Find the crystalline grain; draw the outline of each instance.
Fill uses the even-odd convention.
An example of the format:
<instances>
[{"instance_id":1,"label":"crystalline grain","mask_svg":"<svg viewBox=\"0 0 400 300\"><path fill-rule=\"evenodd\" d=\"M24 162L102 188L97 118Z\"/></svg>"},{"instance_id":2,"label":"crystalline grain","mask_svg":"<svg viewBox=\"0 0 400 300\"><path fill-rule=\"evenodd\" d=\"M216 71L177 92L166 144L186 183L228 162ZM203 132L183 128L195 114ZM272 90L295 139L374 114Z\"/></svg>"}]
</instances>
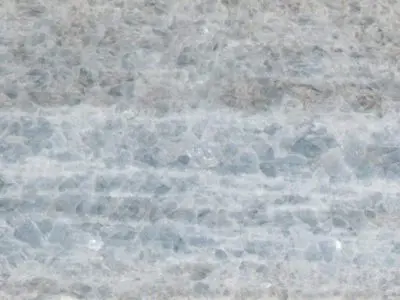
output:
<instances>
[{"instance_id":1,"label":"crystalline grain","mask_svg":"<svg viewBox=\"0 0 400 300\"><path fill-rule=\"evenodd\" d=\"M193 289L196 294L200 295L205 296L209 294L209 285L201 282L197 282L196 284L195 282Z\"/></svg>"},{"instance_id":2,"label":"crystalline grain","mask_svg":"<svg viewBox=\"0 0 400 300\"><path fill-rule=\"evenodd\" d=\"M238 151L234 145L229 145L224 148L222 155L221 162L219 168L220 171L224 173L241 174L246 174L256 173L258 168L257 163L258 162L257 157L254 152L248 151Z\"/></svg>"},{"instance_id":3,"label":"crystalline grain","mask_svg":"<svg viewBox=\"0 0 400 300\"><path fill-rule=\"evenodd\" d=\"M330 262L333 260L335 252L339 250L340 244L335 241L331 240L327 240L329 241L323 241L319 242L319 247L326 262Z\"/></svg>"},{"instance_id":4,"label":"crystalline grain","mask_svg":"<svg viewBox=\"0 0 400 300\"><path fill-rule=\"evenodd\" d=\"M151 198L146 198L124 197L120 202L117 207L114 211L111 216L114 219L122 221L124 220L129 221L142 221L146 217L148 213L148 209L151 203Z\"/></svg>"},{"instance_id":5,"label":"crystalline grain","mask_svg":"<svg viewBox=\"0 0 400 300\"><path fill-rule=\"evenodd\" d=\"M324 257L324 256L320 248L315 244L311 244L305 251L305 259L311 262L319 261L323 259Z\"/></svg>"},{"instance_id":6,"label":"crystalline grain","mask_svg":"<svg viewBox=\"0 0 400 300\"><path fill-rule=\"evenodd\" d=\"M296 211L295 216L301 220L303 222L311 227L311 228L315 228L318 224L319 220L318 222L317 216L314 210L310 209L298 209L300 210Z\"/></svg>"},{"instance_id":7,"label":"crystalline grain","mask_svg":"<svg viewBox=\"0 0 400 300\"><path fill-rule=\"evenodd\" d=\"M270 163L261 163L259 166L260 169L263 174L268 177L276 177L277 173L276 169L274 165Z\"/></svg>"},{"instance_id":8,"label":"crystalline grain","mask_svg":"<svg viewBox=\"0 0 400 300\"><path fill-rule=\"evenodd\" d=\"M269 161L274 160L275 157L273 148L267 143L265 141L261 140L253 143L252 144L252 149L254 150L258 157L259 161Z\"/></svg>"},{"instance_id":9,"label":"crystalline grain","mask_svg":"<svg viewBox=\"0 0 400 300\"><path fill-rule=\"evenodd\" d=\"M106 244L107 243L120 247L121 246L127 246L131 244L133 240L134 241L137 234L137 230L136 229L129 226L121 224L110 229L110 232L107 232Z\"/></svg>"},{"instance_id":10,"label":"crystalline grain","mask_svg":"<svg viewBox=\"0 0 400 300\"><path fill-rule=\"evenodd\" d=\"M36 225L36 224L31 221L25 221L24 223L20 225L15 229L14 236L21 241L26 243L35 248L40 247L42 244L42 234Z\"/></svg>"},{"instance_id":11,"label":"crystalline grain","mask_svg":"<svg viewBox=\"0 0 400 300\"><path fill-rule=\"evenodd\" d=\"M228 258L228 256L225 251L224 251L220 249L216 249L214 253L216 258L220 260L224 260Z\"/></svg>"},{"instance_id":12,"label":"crystalline grain","mask_svg":"<svg viewBox=\"0 0 400 300\"><path fill-rule=\"evenodd\" d=\"M71 230L70 225L66 223L61 221L62 222L55 222L52 229L49 233L47 238L48 242L55 244L59 244L63 246L69 246Z\"/></svg>"},{"instance_id":13,"label":"crystalline grain","mask_svg":"<svg viewBox=\"0 0 400 300\"><path fill-rule=\"evenodd\" d=\"M0 29L0 299L119 299L287 299L395 299L400 293L398 275L399 269L400 161L399 112L395 5L386 0L374 3L374 17L368 16L368 3L335 3L331 1L200 1L180 3L170 0L132 1L20 1L3 1Z\"/></svg>"},{"instance_id":14,"label":"crystalline grain","mask_svg":"<svg viewBox=\"0 0 400 300\"><path fill-rule=\"evenodd\" d=\"M56 203L54 204L56 212L62 212L68 214L74 214L76 211L78 206L84 199L88 198L88 195L83 194L75 192L76 193L64 193L62 194L58 197L53 200Z\"/></svg>"},{"instance_id":15,"label":"crystalline grain","mask_svg":"<svg viewBox=\"0 0 400 300\"><path fill-rule=\"evenodd\" d=\"M196 166L200 168L212 168L217 166L219 162L220 153L218 148L214 146L205 144L201 144L199 145L195 145L191 151L190 151L189 155L191 159Z\"/></svg>"},{"instance_id":16,"label":"crystalline grain","mask_svg":"<svg viewBox=\"0 0 400 300\"><path fill-rule=\"evenodd\" d=\"M175 252L182 252L186 247L186 242L175 228L170 226L158 225L148 225L143 228L139 234L140 239L143 245L151 244L155 244L155 246L160 246L164 249L172 250Z\"/></svg>"},{"instance_id":17,"label":"crystalline grain","mask_svg":"<svg viewBox=\"0 0 400 300\"><path fill-rule=\"evenodd\" d=\"M29 148L22 145L16 142L15 143L3 141L0 141L0 151L2 154L0 160L10 163L15 163L28 157L31 152Z\"/></svg>"}]
</instances>

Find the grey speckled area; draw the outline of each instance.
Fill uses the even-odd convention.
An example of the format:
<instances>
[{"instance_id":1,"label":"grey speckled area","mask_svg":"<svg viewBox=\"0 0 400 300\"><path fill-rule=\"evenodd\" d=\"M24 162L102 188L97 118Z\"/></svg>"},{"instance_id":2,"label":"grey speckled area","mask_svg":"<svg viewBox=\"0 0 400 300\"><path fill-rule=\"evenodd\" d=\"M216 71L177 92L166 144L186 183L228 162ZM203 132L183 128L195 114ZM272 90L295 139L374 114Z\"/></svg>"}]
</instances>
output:
<instances>
[{"instance_id":1,"label":"grey speckled area","mask_svg":"<svg viewBox=\"0 0 400 300\"><path fill-rule=\"evenodd\" d=\"M0 298L34 300L127 299L400 299L400 185L400 124L398 120L400 83L397 63L400 41L396 20L400 12L400 3L393 1L370 2L288 1L223 0L219 1L60 1L10 1L2 1L0 12Z\"/></svg>"}]
</instances>

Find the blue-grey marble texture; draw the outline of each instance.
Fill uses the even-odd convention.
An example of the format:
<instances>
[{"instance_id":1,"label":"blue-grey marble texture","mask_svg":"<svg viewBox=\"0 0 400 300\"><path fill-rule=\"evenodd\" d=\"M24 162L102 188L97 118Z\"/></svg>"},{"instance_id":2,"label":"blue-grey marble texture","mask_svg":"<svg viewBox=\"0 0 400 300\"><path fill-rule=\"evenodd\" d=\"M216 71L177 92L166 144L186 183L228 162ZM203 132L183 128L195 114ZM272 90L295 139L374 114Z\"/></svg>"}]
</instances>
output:
<instances>
[{"instance_id":1,"label":"blue-grey marble texture","mask_svg":"<svg viewBox=\"0 0 400 300\"><path fill-rule=\"evenodd\" d=\"M400 130L399 115L400 83L397 63L400 41L396 20L400 5L397 1L344 1L195 0L71 0L4 0L0 6L0 299L10 300L243 299L301 300L306 299L400 299Z\"/></svg>"}]
</instances>

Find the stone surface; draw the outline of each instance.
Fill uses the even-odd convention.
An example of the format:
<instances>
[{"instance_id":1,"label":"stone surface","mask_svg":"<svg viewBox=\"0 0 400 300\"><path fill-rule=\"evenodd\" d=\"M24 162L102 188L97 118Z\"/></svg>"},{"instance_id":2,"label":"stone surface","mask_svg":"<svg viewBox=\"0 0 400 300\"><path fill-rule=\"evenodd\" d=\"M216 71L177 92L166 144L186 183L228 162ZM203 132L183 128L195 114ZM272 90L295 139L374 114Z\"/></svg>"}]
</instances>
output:
<instances>
[{"instance_id":1,"label":"stone surface","mask_svg":"<svg viewBox=\"0 0 400 300\"><path fill-rule=\"evenodd\" d=\"M400 248L398 234L400 209L398 180L400 173L399 87L397 69L397 29L393 3L363 1L359 3L323 1L208 1L180 3L171 0L133 1L8 1L1 9L0 28L0 299L159 299L224 298L235 299L397 299L400 294L398 273Z\"/></svg>"}]
</instances>

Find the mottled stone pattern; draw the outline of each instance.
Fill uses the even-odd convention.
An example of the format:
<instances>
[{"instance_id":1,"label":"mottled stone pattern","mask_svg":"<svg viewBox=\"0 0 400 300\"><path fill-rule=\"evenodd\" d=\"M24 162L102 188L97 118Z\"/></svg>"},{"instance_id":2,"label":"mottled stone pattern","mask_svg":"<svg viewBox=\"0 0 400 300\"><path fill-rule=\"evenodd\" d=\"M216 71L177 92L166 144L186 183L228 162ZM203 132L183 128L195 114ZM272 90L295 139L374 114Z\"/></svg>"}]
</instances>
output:
<instances>
[{"instance_id":1,"label":"mottled stone pattern","mask_svg":"<svg viewBox=\"0 0 400 300\"><path fill-rule=\"evenodd\" d=\"M341 299L385 295L394 300L398 296L400 242L398 231L400 210L398 181L400 177L398 125L393 126L392 117L382 118L359 117L356 124L353 115L326 116L304 115L300 118L282 113L246 116L225 112L201 112L164 118L140 118L131 113L106 112L93 108L56 113L52 111L35 116L23 112L2 114L0 210L0 273L4 299L49 299L61 295L85 299L129 299L195 297L241 299L318 299L337 295Z\"/></svg>"},{"instance_id":2,"label":"mottled stone pattern","mask_svg":"<svg viewBox=\"0 0 400 300\"><path fill-rule=\"evenodd\" d=\"M370 0L353 1L181 0L53 0L4 0L0 6L0 299L10 300L253 299L295 300L400 299L400 125L398 121L400 86L398 71L400 2L386 0L374 3Z\"/></svg>"},{"instance_id":3,"label":"mottled stone pattern","mask_svg":"<svg viewBox=\"0 0 400 300\"><path fill-rule=\"evenodd\" d=\"M340 110L384 114L390 105L398 102L400 89L397 67L400 39L397 28L397 15L400 9L398 2L386 0L375 4L372 0L331 2L322 0L297 1L239 0L214 1L138 0L104 1L100 0L70 1L5 0L0 19L0 84L2 91L1 107L17 107L34 110L40 107L74 106L84 103L99 106L115 106L123 110L133 107L161 115L192 108L225 106L246 111L263 111L282 106L289 107L300 105L308 109L317 108L327 111Z\"/></svg>"}]
</instances>

